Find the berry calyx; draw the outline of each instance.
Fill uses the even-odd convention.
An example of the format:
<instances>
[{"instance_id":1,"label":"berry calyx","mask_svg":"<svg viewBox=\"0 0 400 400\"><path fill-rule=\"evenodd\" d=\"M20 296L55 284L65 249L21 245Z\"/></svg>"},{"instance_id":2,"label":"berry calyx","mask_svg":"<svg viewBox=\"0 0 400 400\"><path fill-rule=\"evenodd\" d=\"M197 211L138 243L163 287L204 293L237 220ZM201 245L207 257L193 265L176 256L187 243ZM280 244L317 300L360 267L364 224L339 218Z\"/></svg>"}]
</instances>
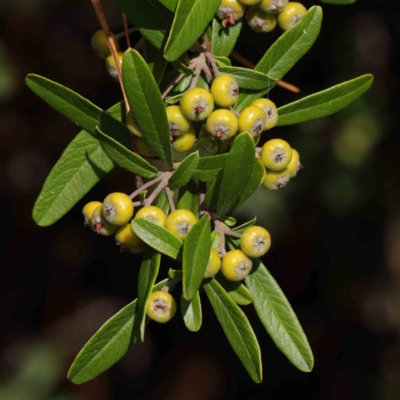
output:
<instances>
[{"instance_id":1,"label":"berry calyx","mask_svg":"<svg viewBox=\"0 0 400 400\"><path fill-rule=\"evenodd\" d=\"M251 29L259 33L267 33L272 31L276 27L277 23L277 19L276 15L272 14L267 14L261 11L257 4L257 6L250 7L246 15L246 21Z\"/></svg>"},{"instance_id":2,"label":"berry calyx","mask_svg":"<svg viewBox=\"0 0 400 400\"><path fill-rule=\"evenodd\" d=\"M129 223L122 226L117 230L115 234L115 238L116 242L120 245L121 250L129 251L136 254L144 251L146 246L144 242L139 238L135 232L134 232L130 223Z\"/></svg>"},{"instance_id":3,"label":"berry calyx","mask_svg":"<svg viewBox=\"0 0 400 400\"><path fill-rule=\"evenodd\" d=\"M265 13L276 14L280 13L284 7L288 4L288 0L262 0L260 4L259 5L260 10Z\"/></svg>"},{"instance_id":4,"label":"berry calyx","mask_svg":"<svg viewBox=\"0 0 400 400\"><path fill-rule=\"evenodd\" d=\"M159 207L153 206L149 205L151 206L145 206L138 211L135 216L135 219L140 218L142 218L154 223L160 226L165 227L166 217L163 211Z\"/></svg>"},{"instance_id":5,"label":"berry calyx","mask_svg":"<svg viewBox=\"0 0 400 400\"><path fill-rule=\"evenodd\" d=\"M135 143L137 151L142 155L146 157L157 157L157 153L156 152L149 144L147 140L143 137L138 137Z\"/></svg>"},{"instance_id":6,"label":"berry calyx","mask_svg":"<svg viewBox=\"0 0 400 400\"><path fill-rule=\"evenodd\" d=\"M275 103L274 103L270 100L265 98L261 98L256 100L250 105L255 106L262 108L266 115L266 121L263 130L268 130L276 126L276 125L278 121L278 112Z\"/></svg>"},{"instance_id":7,"label":"berry calyx","mask_svg":"<svg viewBox=\"0 0 400 400\"><path fill-rule=\"evenodd\" d=\"M286 31L292 27L307 13L307 9L301 3L295 2L289 2L283 9L280 13L277 18L279 25L282 29Z\"/></svg>"},{"instance_id":8,"label":"berry calyx","mask_svg":"<svg viewBox=\"0 0 400 400\"><path fill-rule=\"evenodd\" d=\"M102 235L107 236L111 235L116 231L118 227L114 224L111 223L106 220L102 210L102 205L99 205L93 212L91 220L91 224L93 227L95 232Z\"/></svg>"},{"instance_id":9,"label":"berry calyx","mask_svg":"<svg viewBox=\"0 0 400 400\"><path fill-rule=\"evenodd\" d=\"M220 270L221 264L221 259L219 253L213 248L211 248L210 253L209 259L204 276L204 278L209 278L213 276Z\"/></svg>"},{"instance_id":10,"label":"berry calyx","mask_svg":"<svg viewBox=\"0 0 400 400\"><path fill-rule=\"evenodd\" d=\"M241 249L247 256L252 257L260 257L266 253L269 249L271 245L271 238L269 232L261 226L253 226L244 230L244 231L240 239L240 245Z\"/></svg>"},{"instance_id":11,"label":"berry calyx","mask_svg":"<svg viewBox=\"0 0 400 400\"><path fill-rule=\"evenodd\" d=\"M166 219L165 228L180 239L184 241L187 235L193 226L197 221L196 217L191 211L183 209L179 209L170 213Z\"/></svg>"},{"instance_id":12,"label":"berry calyx","mask_svg":"<svg viewBox=\"0 0 400 400\"><path fill-rule=\"evenodd\" d=\"M118 80L118 77L117 66L115 62L114 56L111 54L106 58L106 67L107 71L111 77L117 80ZM118 57L120 64L121 66L124 52L118 52Z\"/></svg>"},{"instance_id":13,"label":"berry calyx","mask_svg":"<svg viewBox=\"0 0 400 400\"><path fill-rule=\"evenodd\" d=\"M83 207L82 212L82 213L84 217L84 226L89 226L91 230L95 231L95 229L91 222L94 210L98 207L102 205L102 203L98 201L93 201L88 203Z\"/></svg>"},{"instance_id":14,"label":"berry calyx","mask_svg":"<svg viewBox=\"0 0 400 400\"><path fill-rule=\"evenodd\" d=\"M222 21L222 25L224 28L229 24L234 26L235 22L242 18L246 9L245 5L240 2L236 0L222 0L221 4L216 13L218 17Z\"/></svg>"},{"instance_id":15,"label":"berry calyx","mask_svg":"<svg viewBox=\"0 0 400 400\"><path fill-rule=\"evenodd\" d=\"M286 185L289 181L291 177L289 172L287 168L282 171L272 171L267 169L266 172L265 176L263 180L263 185L266 189L271 190L277 190L282 188L286 186Z\"/></svg>"},{"instance_id":16,"label":"berry calyx","mask_svg":"<svg viewBox=\"0 0 400 400\"><path fill-rule=\"evenodd\" d=\"M183 153L189 150L194 146L196 139L196 133L193 127L191 126L188 132L182 135L175 137L172 143L172 147L175 152L179 153Z\"/></svg>"},{"instance_id":17,"label":"berry calyx","mask_svg":"<svg viewBox=\"0 0 400 400\"><path fill-rule=\"evenodd\" d=\"M250 258L246 256L244 252L238 249L229 251L223 258L221 265L221 271L224 276L229 280L234 281L240 281L244 279L248 275L252 268L252 262Z\"/></svg>"},{"instance_id":18,"label":"berry calyx","mask_svg":"<svg viewBox=\"0 0 400 400\"><path fill-rule=\"evenodd\" d=\"M131 109L127 114L126 117L126 124L128 128L132 134L138 137L143 137L143 135L139 127L136 123L133 116Z\"/></svg>"},{"instance_id":19,"label":"berry calyx","mask_svg":"<svg viewBox=\"0 0 400 400\"><path fill-rule=\"evenodd\" d=\"M147 316L151 319L157 322L163 323L167 322L173 318L176 312L176 304L175 300L172 295L166 292L162 291L154 291L150 296L147 304L146 311Z\"/></svg>"},{"instance_id":20,"label":"berry calyx","mask_svg":"<svg viewBox=\"0 0 400 400\"><path fill-rule=\"evenodd\" d=\"M239 87L237 81L231 76L227 74L222 74L215 78L211 86L211 93L213 97L216 104L222 107L229 107L233 105L236 101L239 95Z\"/></svg>"},{"instance_id":21,"label":"berry calyx","mask_svg":"<svg viewBox=\"0 0 400 400\"><path fill-rule=\"evenodd\" d=\"M259 136L263 130L266 122L266 116L264 112L261 108L254 106L247 106L240 114L238 120L239 128L239 132L247 132L254 138Z\"/></svg>"},{"instance_id":22,"label":"berry calyx","mask_svg":"<svg viewBox=\"0 0 400 400\"><path fill-rule=\"evenodd\" d=\"M108 222L113 224L119 226L125 225L131 219L133 215L134 209L132 201L127 195L123 193L116 192L108 195L103 201L102 210L104 217Z\"/></svg>"},{"instance_id":23,"label":"berry calyx","mask_svg":"<svg viewBox=\"0 0 400 400\"><path fill-rule=\"evenodd\" d=\"M180 104L182 111L190 121L198 121L203 120L209 116L213 110L214 106L214 101L213 97L210 92L204 89L200 88L192 88L185 93L181 99Z\"/></svg>"},{"instance_id":24,"label":"berry calyx","mask_svg":"<svg viewBox=\"0 0 400 400\"><path fill-rule=\"evenodd\" d=\"M228 110L224 109L220 109L212 112L208 118L206 124L206 128L209 133L214 137L221 140L226 140L232 138L237 132L239 126L238 119L234 113Z\"/></svg>"},{"instance_id":25,"label":"berry calyx","mask_svg":"<svg viewBox=\"0 0 400 400\"><path fill-rule=\"evenodd\" d=\"M176 105L166 107L167 118L169 125L170 132L170 136L179 136L184 134L188 132L191 127L191 123L189 119L183 114L181 107Z\"/></svg>"},{"instance_id":26,"label":"berry calyx","mask_svg":"<svg viewBox=\"0 0 400 400\"><path fill-rule=\"evenodd\" d=\"M261 150L260 158L264 166L268 169L274 171L281 171L285 169L291 161L292 155L292 151L290 145L285 141L281 139L271 139L264 144Z\"/></svg>"},{"instance_id":27,"label":"berry calyx","mask_svg":"<svg viewBox=\"0 0 400 400\"><path fill-rule=\"evenodd\" d=\"M96 52L100 58L105 59L111 54L111 52L109 48L107 38L103 30L98 30L92 35L91 40L91 45L92 47ZM117 50L119 50L119 44L114 35L112 33L112 37L114 41Z\"/></svg>"}]
</instances>

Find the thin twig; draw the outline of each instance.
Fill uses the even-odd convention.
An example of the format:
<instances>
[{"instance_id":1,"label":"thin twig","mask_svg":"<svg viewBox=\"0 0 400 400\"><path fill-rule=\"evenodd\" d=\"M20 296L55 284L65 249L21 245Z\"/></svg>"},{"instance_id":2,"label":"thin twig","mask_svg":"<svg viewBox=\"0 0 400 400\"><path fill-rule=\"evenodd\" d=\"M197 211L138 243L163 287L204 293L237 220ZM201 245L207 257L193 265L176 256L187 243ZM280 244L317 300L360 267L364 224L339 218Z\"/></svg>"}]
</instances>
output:
<instances>
[{"instance_id":1,"label":"thin twig","mask_svg":"<svg viewBox=\"0 0 400 400\"><path fill-rule=\"evenodd\" d=\"M163 179L163 174L161 174L161 175L154 179L144 184L135 191L129 196L132 200L133 199L143 191L155 184Z\"/></svg>"},{"instance_id":2,"label":"thin twig","mask_svg":"<svg viewBox=\"0 0 400 400\"><path fill-rule=\"evenodd\" d=\"M161 290L162 291L167 292L171 292L175 286L178 282L178 281L174 279L170 279L167 283Z\"/></svg>"},{"instance_id":3,"label":"thin twig","mask_svg":"<svg viewBox=\"0 0 400 400\"><path fill-rule=\"evenodd\" d=\"M170 189L167 185L164 189L169 203L170 211L172 212L176 210L175 206Z\"/></svg>"},{"instance_id":4,"label":"thin twig","mask_svg":"<svg viewBox=\"0 0 400 400\"><path fill-rule=\"evenodd\" d=\"M124 32L126 39L127 43L127 47L130 48L131 48L130 40L129 35L128 21L126 16L124 13L122 14L123 20Z\"/></svg>"},{"instance_id":5,"label":"thin twig","mask_svg":"<svg viewBox=\"0 0 400 400\"><path fill-rule=\"evenodd\" d=\"M117 40L121 39L122 37L126 36L126 32L125 31L114 35ZM133 27L134 28L129 28L127 32L128 34L133 33L137 31L138 31L138 29Z\"/></svg>"},{"instance_id":6,"label":"thin twig","mask_svg":"<svg viewBox=\"0 0 400 400\"><path fill-rule=\"evenodd\" d=\"M208 52L206 52L205 55L211 66L214 74L214 77L217 77L220 73L218 67L212 54Z\"/></svg>"},{"instance_id":7,"label":"thin twig","mask_svg":"<svg viewBox=\"0 0 400 400\"><path fill-rule=\"evenodd\" d=\"M141 37L143 38L140 38L134 47L135 50L139 51L143 49L145 44L145 37Z\"/></svg>"},{"instance_id":8,"label":"thin twig","mask_svg":"<svg viewBox=\"0 0 400 400\"><path fill-rule=\"evenodd\" d=\"M174 78L168 86L164 91L162 94L162 99L166 99L165 98L175 85L178 82L186 75L182 73L180 74Z\"/></svg>"},{"instance_id":9,"label":"thin twig","mask_svg":"<svg viewBox=\"0 0 400 400\"><path fill-rule=\"evenodd\" d=\"M159 183L157 187L145 201L144 204L147 205L151 205L155 199L163 189L167 186L168 182L169 179L172 173L170 172L165 172L161 175L162 177L161 182Z\"/></svg>"}]
</instances>

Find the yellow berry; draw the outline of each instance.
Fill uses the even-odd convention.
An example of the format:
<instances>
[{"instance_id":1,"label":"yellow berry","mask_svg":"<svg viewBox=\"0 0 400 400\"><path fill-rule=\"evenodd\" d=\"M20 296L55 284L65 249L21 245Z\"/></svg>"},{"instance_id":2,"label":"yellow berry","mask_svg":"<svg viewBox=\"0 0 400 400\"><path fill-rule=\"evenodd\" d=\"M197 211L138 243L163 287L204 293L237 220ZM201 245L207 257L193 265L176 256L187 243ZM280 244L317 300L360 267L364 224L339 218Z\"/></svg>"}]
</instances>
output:
<instances>
[{"instance_id":1,"label":"yellow berry","mask_svg":"<svg viewBox=\"0 0 400 400\"><path fill-rule=\"evenodd\" d=\"M165 228L173 234L183 241L193 226L197 221L196 217L191 211L183 209L179 209L170 213L166 219Z\"/></svg>"},{"instance_id":2,"label":"yellow berry","mask_svg":"<svg viewBox=\"0 0 400 400\"><path fill-rule=\"evenodd\" d=\"M220 270L221 264L221 259L219 253L213 248L211 248L209 259L204 276L204 278L208 278L213 276Z\"/></svg>"},{"instance_id":3,"label":"yellow berry","mask_svg":"<svg viewBox=\"0 0 400 400\"><path fill-rule=\"evenodd\" d=\"M95 229L91 222L94 210L98 207L102 205L102 203L97 201L93 201L88 203L82 208L82 213L84 217L84 224L85 226L89 226L91 230L95 231Z\"/></svg>"},{"instance_id":4,"label":"yellow berry","mask_svg":"<svg viewBox=\"0 0 400 400\"><path fill-rule=\"evenodd\" d=\"M189 150L194 146L196 139L196 133L193 127L191 126L189 131L186 133L182 135L175 137L172 143L172 147L175 152L181 153L185 152Z\"/></svg>"},{"instance_id":5,"label":"yellow berry","mask_svg":"<svg viewBox=\"0 0 400 400\"><path fill-rule=\"evenodd\" d=\"M250 6L254 5L258 3L260 3L261 0L241 0L239 1L245 5Z\"/></svg>"},{"instance_id":6,"label":"yellow berry","mask_svg":"<svg viewBox=\"0 0 400 400\"><path fill-rule=\"evenodd\" d=\"M263 130L268 130L272 128L277 125L278 119L278 112L276 106L271 100L265 98L261 98L256 100L250 105L255 106L262 108L266 115L266 121Z\"/></svg>"},{"instance_id":7,"label":"yellow berry","mask_svg":"<svg viewBox=\"0 0 400 400\"><path fill-rule=\"evenodd\" d=\"M285 169L291 161L292 155L292 151L290 145L285 141L281 139L271 139L264 144L261 150L260 158L265 167L270 170L275 171L281 171Z\"/></svg>"},{"instance_id":8,"label":"yellow berry","mask_svg":"<svg viewBox=\"0 0 400 400\"><path fill-rule=\"evenodd\" d=\"M289 0L261 0L261 2L259 5L260 10L265 13L273 14L277 14L281 12L283 8L287 5L288 1Z\"/></svg>"},{"instance_id":9,"label":"yellow berry","mask_svg":"<svg viewBox=\"0 0 400 400\"><path fill-rule=\"evenodd\" d=\"M182 135L186 133L190 130L191 126L191 122L183 113L181 107L176 105L166 107L167 119L169 124L170 134L172 136L178 136Z\"/></svg>"},{"instance_id":10,"label":"yellow berry","mask_svg":"<svg viewBox=\"0 0 400 400\"><path fill-rule=\"evenodd\" d=\"M110 194L104 199L102 207L104 218L109 222L115 225L120 226L125 225L132 218L134 210L133 204L131 199L127 195L123 193L116 192Z\"/></svg>"},{"instance_id":11,"label":"yellow berry","mask_svg":"<svg viewBox=\"0 0 400 400\"><path fill-rule=\"evenodd\" d=\"M221 267L221 271L224 276L229 280L234 281L240 281L244 279L252 269L252 263L251 259L244 254L242 250L236 249L230 251L223 257Z\"/></svg>"},{"instance_id":12,"label":"yellow berry","mask_svg":"<svg viewBox=\"0 0 400 400\"><path fill-rule=\"evenodd\" d=\"M289 172L291 177L295 177L296 176L298 171L302 168L300 161L299 153L294 149L292 147L292 158L288 166L287 165L287 169Z\"/></svg>"},{"instance_id":13,"label":"yellow berry","mask_svg":"<svg viewBox=\"0 0 400 400\"><path fill-rule=\"evenodd\" d=\"M180 104L182 111L190 121L198 121L203 120L209 116L213 110L214 106L214 100L210 92L204 89L200 88L192 88L185 93L181 99Z\"/></svg>"},{"instance_id":14,"label":"yellow berry","mask_svg":"<svg viewBox=\"0 0 400 400\"><path fill-rule=\"evenodd\" d=\"M91 39L91 43L92 47L102 59L106 59L108 55L112 54L109 48L107 38L103 30L98 30L92 35ZM112 34L111 34L115 44L117 50L119 50L119 44L114 35Z\"/></svg>"},{"instance_id":15,"label":"yellow berry","mask_svg":"<svg viewBox=\"0 0 400 400\"><path fill-rule=\"evenodd\" d=\"M264 167L264 172L260 182L258 186L260 187L264 182L264 180L266 176L266 170Z\"/></svg>"},{"instance_id":16,"label":"yellow berry","mask_svg":"<svg viewBox=\"0 0 400 400\"><path fill-rule=\"evenodd\" d=\"M291 176L287 168L282 171L276 171L266 170L266 174L263 180L263 185L266 189L271 190L275 190L280 189L286 186L286 185L289 181Z\"/></svg>"},{"instance_id":17,"label":"yellow berry","mask_svg":"<svg viewBox=\"0 0 400 400\"><path fill-rule=\"evenodd\" d=\"M91 224L94 228L94 231L102 235L107 236L111 235L117 230L118 226L109 222L106 220L102 210L102 205L99 205L93 212L91 220Z\"/></svg>"},{"instance_id":18,"label":"yellow berry","mask_svg":"<svg viewBox=\"0 0 400 400\"><path fill-rule=\"evenodd\" d=\"M131 110L127 113L126 118L126 124L131 133L136 136L140 137L144 136L143 135L135 121Z\"/></svg>"},{"instance_id":19,"label":"yellow berry","mask_svg":"<svg viewBox=\"0 0 400 400\"><path fill-rule=\"evenodd\" d=\"M234 25L236 21L242 18L246 9L246 6L237 0L222 0L221 4L216 14L222 20L222 24L225 28L228 23Z\"/></svg>"},{"instance_id":20,"label":"yellow berry","mask_svg":"<svg viewBox=\"0 0 400 400\"><path fill-rule=\"evenodd\" d=\"M239 88L237 83L235 79L231 76L227 74L222 74L215 78L211 86L211 93L213 97L216 104L222 107L229 107L233 105L236 101L238 97L239 93Z\"/></svg>"},{"instance_id":21,"label":"yellow berry","mask_svg":"<svg viewBox=\"0 0 400 400\"><path fill-rule=\"evenodd\" d=\"M118 80L118 75L117 68L114 57L111 53L106 59L106 68L110 76L117 80ZM118 52L118 57L120 64L121 66L124 52Z\"/></svg>"},{"instance_id":22,"label":"yellow berry","mask_svg":"<svg viewBox=\"0 0 400 400\"><path fill-rule=\"evenodd\" d=\"M131 224L127 223L119 228L116 232L115 237L116 242L120 245L122 250L129 251L133 253L140 253L144 251L146 246L145 244L137 235L133 230Z\"/></svg>"},{"instance_id":23,"label":"yellow berry","mask_svg":"<svg viewBox=\"0 0 400 400\"><path fill-rule=\"evenodd\" d=\"M176 312L176 303L173 297L169 293L162 291L154 291L150 296L147 304L146 311L147 316L151 319L157 322L163 323L167 322L173 318Z\"/></svg>"},{"instance_id":24,"label":"yellow berry","mask_svg":"<svg viewBox=\"0 0 400 400\"><path fill-rule=\"evenodd\" d=\"M221 140L226 140L231 138L237 133L238 127L238 119L234 113L228 110L224 109L220 109L212 112L208 118L206 124L206 128L209 133L214 137Z\"/></svg>"},{"instance_id":25,"label":"yellow berry","mask_svg":"<svg viewBox=\"0 0 400 400\"><path fill-rule=\"evenodd\" d=\"M263 130L266 121L266 117L265 112L260 108L252 105L245 108L240 114L238 120L239 128L239 132L247 132L254 138L260 135Z\"/></svg>"},{"instance_id":26,"label":"yellow berry","mask_svg":"<svg viewBox=\"0 0 400 400\"><path fill-rule=\"evenodd\" d=\"M147 157L157 157L157 154L153 148L152 148L144 137L138 137L136 141L136 147L139 153L144 156Z\"/></svg>"},{"instance_id":27,"label":"yellow berry","mask_svg":"<svg viewBox=\"0 0 400 400\"><path fill-rule=\"evenodd\" d=\"M279 25L282 29L286 31L292 27L307 13L307 9L300 3L296 2L289 2L283 9L278 16L278 21Z\"/></svg>"},{"instance_id":28,"label":"yellow berry","mask_svg":"<svg viewBox=\"0 0 400 400\"><path fill-rule=\"evenodd\" d=\"M255 31L260 33L264 33L271 32L275 28L277 24L277 20L276 15L272 14L267 14L261 11L258 6L250 7L246 15L246 21L251 28Z\"/></svg>"},{"instance_id":29,"label":"yellow berry","mask_svg":"<svg viewBox=\"0 0 400 400\"><path fill-rule=\"evenodd\" d=\"M262 227L258 226L253 226L244 230L244 231L240 239L240 245L241 249L247 256L252 257L260 257L266 253L269 249L271 245L271 239L270 235L268 231Z\"/></svg>"},{"instance_id":30,"label":"yellow berry","mask_svg":"<svg viewBox=\"0 0 400 400\"><path fill-rule=\"evenodd\" d=\"M142 208L136 213L135 218L142 218L152 222L160 226L165 227L166 217L163 211L159 208L155 206L145 206Z\"/></svg>"}]
</instances>

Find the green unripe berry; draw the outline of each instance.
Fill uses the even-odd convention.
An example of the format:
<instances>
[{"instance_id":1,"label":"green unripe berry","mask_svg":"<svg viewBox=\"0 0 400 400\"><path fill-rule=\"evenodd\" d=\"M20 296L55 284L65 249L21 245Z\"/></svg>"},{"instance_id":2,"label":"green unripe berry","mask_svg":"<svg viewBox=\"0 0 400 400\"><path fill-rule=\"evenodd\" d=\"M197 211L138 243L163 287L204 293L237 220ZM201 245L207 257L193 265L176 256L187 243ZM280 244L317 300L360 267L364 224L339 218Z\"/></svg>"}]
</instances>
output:
<instances>
[{"instance_id":1,"label":"green unripe berry","mask_svg":"<svg viewBox=\"0 0 400 400\"><path fill-rule=\"evenodd\" d=\"M210 253L209 259L204 276L204 278L209 278L215 275L220 270L221 264L221 259L219 253L213 248L211 248Z\"/></svg>"},{"instance_id":2,"label":"green unripe berry","mask_svg":"<svg viewBox=\"0 0 400 400\"><path fill-rule=\"evenodd\" d=\"M163 211L159 208L155 206L149 206L145 206L138 211L135 216L135 219L140 218L142 218L152 222L160 226L165 227L166 217Z\"/></svg>"},{"instance_id":3,"label":"green unripe berry","mask_svg":"<svg viewBox=\"0 0 400 400\"><path fill-rule=\"evenodd\" d=\"M96 52L100 58L105 59L111 54L111 52L109 48L107 38L103 30L98 30L92 35L91 40L91 45L92 47ZM112 34L111 34L115 44L117 50L119 50L119 44L114 35Z\"/></svg>"},{"instance_id":4,"label":"green unripe berry","mask_svg":"<svg viewBox=\"0 0 400 400\"><path fill-rule=\"evenodd\" d=\"M180 239L184 241L187 235L193 226L197 221L196 217L191 211L183 209L179 209L174 211L169 214L166 220L165 228Z\"/></svg>"},{"instance_id":5,"label":"green unripe berry","mask_svg":"<svg viewBox=\"0 0 400 400\"><path fill-rule=\"evenodd\" d=\"M290 162L287 167L287 169L289 172L291 177L295 177L296 176L298 171L302 168L300 161L299 153L294 149L292 147L292 158Z\"/></svg>"},{"instance_id":6,"label":"green unripe berry","mask_svg":"<svg viewBox=\"0 0 400 400\"><path fill-rule=\"evenodd\" d=\"M260 158L264 166L268 169L274 171L281 171L285 169L291 161L292 155L292 151L290 145L285 141L281 139L271 139L264 144L261 150Z\"/></svg>"},{"instance_id":7,"label":"green unripe berry","mask_svg":"<svg viewBox=\"0 0 400 400\"><path fill-rule=\"evenodd\" d=\"M114 56L111 54L106 58L106 69L110 76L116 80L118 80L118 77L117 66L115 62ZM121 66L124 52L118 52L118 57L120 64Z\"/></svg>"},{"instance_id":8,"label":"green unripe berry","mask_svg":"<svg viewBox=\"0 0 400 400\"><path fill-rule=\"evenodd\" d=\"M277 24L277 20L276 15L272 14L267 14L261 11L258 6L252 6L248 11L246 15L246 20L251 29L257 32L261 33L265 33L270 32L275 28Z\"/></svg>"},{"instance_id":9,"label":"green unripe berry","mask_svg":"<svg viewBox=\"0 0 400 400\"><path fill-rule=\"evenodd\" d=\"M262 0L260 4L259 5L260 10L265 13L273 14L277 14L281 12L284 7L288 4L288 0Z\"/></svg>"},{"instance_id":10,"label":"green unripe berry","mask_svg":"<svg viewBox=\"0 0 400 400\"><path fill-rule=\"evenodd\" d=\"M126 124L128 128L132 134L138 137L143 137L143 135L135 121L131 110L127 113L126 118Z\"/></svg>"},{"instance_id":11,"label":"green unripe berry","mask_svg":"<svg viewBox=\"0 0 400 400\"><path fill-rule=\"evenodd\" d=\"M266 122L266 116L264 112L261 108L252 105L245 108L240 114L238 120L239 128L239 132L247 132L254 138L259 136L263 130Z\"/></svg>"},{"instance_id":12,"label":"green unripe berry","mask_svg":"<svg viewBox=\"0 0 400 400\"><path fill-rule=\"evenodd\" d=\"M133 215L134 209L132 201L129 196L123 193L116 192L110 194L104 199L102 207L102 211L105 219L109 222L115 225L120 226L125 225L131 219Z\"/></svg>"},{"instance_id":13,"label":"green unripe berry","mask_svg":"<svg viewBox=\"0 0 400 400\"><path fill-rule=\"evenodd\" d=\"M118 226L109 222L106 220L102 210L102 205L99 205L93 212L91 220L91 224L94 228L94 231L99 234L106 236L112 235L117 230Z\"/></svg>"},{"instance_id":14,"label":"green unripe berry","mask_svg":"<svg viewBox=\"0 0 400 400\"><path fill-rule=\"evenodd\" d=\"M244 231L240 239L240 245L241 249L247 256L252 257L260 257L266 253L269 249L271 245L271 239L270 235L268 231L262 227L258 226L253 226L244 230Z\"/></svg>"},{"instance_id":15,"label":"green unripe berry","mask_svg":"<svg viewBox=\"0 0 400 400\"><path fill-rule=\"evenodd\" d=\"M291 176L287 168L282 171L272 171L267 169L266 172L265 176L263 180L263 185L266 189L271 190L275 190L280 189L286 186L286 185L289 181Z\"/></svg>"},{"instance_id":16,"label":"green unripe berry","mask_svg":"<svg viewBox=\"0 0 400 400\"><path fill-rule=\"evenodd\" d=\"M146 311L147 316L151 319L157 322L163 323L167 322L173 318L176 312L176 303L173 297L169 293L162 291L154 291L150 296L147 304Z\"/></svg>"},{"instance_id":17,"label":"green unripe berry","mask_svg":"<svg viewBox=\"0 0 400 400\"><path fill-rule=\"evenodd\" d=\"M142 155L146 157L157 157L157 155L156 151L152 148L144 137L138 137L135 142L137 151Z\"/></svg>"},{"instance_id":18,"label":"green unripe berry","mask_svg":"<svg viewBox=\"0 0 400 400\"><path fill-rule=\"evenodd\" d=\"M116 242L121 246L121 250L125 250L136 254L144 251L146 246L145 244L137 235L133 230L131 224L127 223L119 228L116 232L115 237Z\"/></svg>"},{"instance_id":19,"label":"green unripe berry","mask_svg":"<svg viewBox=\"0 0 400 400\"><path fill-rule=\"evenodd\" d=\"M252 268L252 263L251 259L244 254L242 250L237 249L229 251L223 258L221 265L221 271L225 278L232 281L240 281L244 279L248 275Z\"/></svg>"},{"instance_id":20,"label":"green unripe berry","mask_svg":"<svg viewBox=\"0 0 400 400\"><path fill-rule=\"evenodd\" d=\"M300 3L296 2L289 2L283 9L278 16L278 21L279 25L282 29L286 31L292 27L307 13L307 9Z\"/></svg>"},{"instance_id":21,"label":"green unripe berry","mask_svg":"<svg viewBox=\"0 0 400 400\"><path fill-rule=\"evenodd\" d=\"M227 74L222 74L215 78L211 86L211 93L213 97L216 104L222 107L229 107L233 105L236 101L238 97L239 93L239 87L235 79L231 76Z\"/></svg>"},{"instance_id":22,"label":"green unripe berry","mask_svg":"<svg viewBox=\"0 0 400 400\"><path fill-rule=\"evenodd\" d=\"M214 100L210 92L205 89L199 88L192 88L185 93L181 99L180 103L182 111L190 121L198 121L203 120L209 116L213 110L214 106Z\"/></svg>"},{"instance_id":23,"label":"green unripe berry","mask_svg":"<svg viewBox=\"0 0 400 400\"><path fill-rule=\"evenodd\" d=\"M186 133L182 135L175 137L172 143L172 149L178 153L183 153L189 150L194 146L196 139L196 134L195 129L191 126L189 131Z\"/></svg>"},{"instance_id":24,"label":"green unripe berry","mask_svg":"<svg viewBox=\"0 0 400 400\"><path fill-rule=\"evenodd\" d=\"M212 112L208 118L206 124L206 128L209 133L214 137L221 140L226 140L231 138L237 133L238 127L238 119L234 113L228 110L224 109L220 109Z\"/></svg>"},{"instance_id":25,"label":"green unripe berry","mask_svg":"<svg viewBox=\"0 0 400 400\"><path fill-rule=\"evenodd\" d=\"M102 205L102 203L97 201L93 201L88 203L83 207L82 212L82 213L84 217L84 224L85 226L89 226L91 230L95 231L95 229L91 222L94 210L98 207Z\"/></svg>"},{"instance_id":26,"label":"green unripe berry","mask_svg":"<svg viewBox=\"0 0 400 400\"><path fill-rule=\"evenodd\" d=\"M250 105L256 106L260 108L265 112L266 116L266 121L263 130L268 130L272 128L277 125L278 119L278 112L276 106L271 100L265 98L261 98L256 100Z\"/></svg>"},{"instance_id":27,"label":"green unripe berry","mask_svg":"<svg viewBox=\"0 0 400 400\"><path fill-rule=\"evenodd\" d=\"M221 4L217 11L217 16L222 20L222 24L225 28L228 23L234 25L236 21L242 18L246 9L246 6L237 0L222 0Z\"/></svg>"},{"instance_id":28,"label":"green unripe berry","mask_svg":"<svg viewBox=\"0 0 400 400\"><path fill-rule=\"evenodd\" d=\"M169 124L170 134L172 136L179 136L184 134L188 132L191 127L191 123L189 119L183 114L181 107L176 105L166 107L167 119Z\"/></svg>"}]
</instances>

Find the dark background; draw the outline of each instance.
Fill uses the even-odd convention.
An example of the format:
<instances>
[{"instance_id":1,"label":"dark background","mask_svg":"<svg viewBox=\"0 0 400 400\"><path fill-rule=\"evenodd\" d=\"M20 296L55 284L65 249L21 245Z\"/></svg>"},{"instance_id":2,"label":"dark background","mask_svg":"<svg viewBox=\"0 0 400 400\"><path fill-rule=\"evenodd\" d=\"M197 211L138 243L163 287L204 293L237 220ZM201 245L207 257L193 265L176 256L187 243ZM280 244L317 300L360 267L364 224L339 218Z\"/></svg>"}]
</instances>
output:
<instances>
[{"instance_id":1,"label":"dark background","mask_svg":"<svg viewBox=\"0 0 400 400\"><path fill-rule=\"evenodd\" d=\"M135 345L118 364L89 383L77 387L65 380L66 373L77 352L106 319L136 297L139 258L119 253L112 239L96 236L82 226L81 208L89 200L101 200L112 191L132 192L134 185L133 177L116 168L63 218L51 227L41 229L32 222L31 211L46 176L78 129L28 90L24 83L25 74L32 72L62 83L105 109L120 100L119 86L106 73L103 62L90 49L90 37L99 27L90 1L2 0L0 4L0 208L1 212L0 297L0 399L9 400L267 399L283 399L298 395L308 399L336 400L371 399L394 400L400 398L400 233L399 96L399 70L400 8L397 2L364 0L347 7L323 5L324 19L321 35L309 53L285 76L285 80L300 87L303 93L297 95L276 87L269 96L279 106L365 73L374 73L375 81L368 93L335 116L290 127L277 128L267 135L283 138L299 151L305 168L284 190L274 193L261 189L235 214L240 222L259 216L258 223L271 231L273 246L263 260L287 295L308 337L315 356L315 368L309 375L297 371L276 348L257 319L251 306L244 307L259 339L263 355L264 383L256 385L252 382L229 346L207 301L203 299L203 326L198 334L187 332L179 315L166 325L149 324L144 344ZM255 64L280 32L278 28L272 34L258 35L246 27L236 49ZM116 1L103 1L109 22L115 33L123 29ZM163 276L173 264L164 259Z\"/></svg>"}]
</instances>

